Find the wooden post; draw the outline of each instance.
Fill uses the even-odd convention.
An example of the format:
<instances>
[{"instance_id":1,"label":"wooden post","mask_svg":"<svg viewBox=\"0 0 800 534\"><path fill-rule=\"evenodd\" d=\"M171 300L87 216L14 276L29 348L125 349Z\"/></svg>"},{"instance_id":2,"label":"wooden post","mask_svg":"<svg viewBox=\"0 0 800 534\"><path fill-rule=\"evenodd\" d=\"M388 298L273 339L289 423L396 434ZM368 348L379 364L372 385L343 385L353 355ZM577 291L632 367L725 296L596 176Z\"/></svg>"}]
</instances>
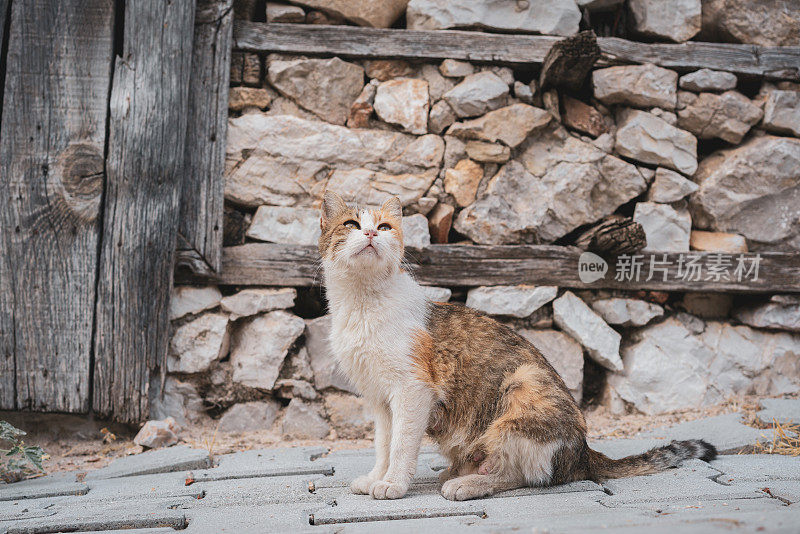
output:
<instances>
[{"instance_id":1,"label":"wooden post","mask_svg":"<svg viewBox=\"0 0 800 534\"><path fill-rule=\"evenodd\" d=\"M195 19L191 77L189 84L189 102L183 190L179 231L187 246L199 253L212 270L219 270L222 248L225 150L233 15L232 0L199 0Z\"/></svg>"},{"instance_id":2,"label":"wooden post","mask_svg":"<svg viewBox=\"0 0 800 534\"><path fill-rule=\"evenodd\" d=\"M186 130L195 6L194 0L137 0L125 2L124 54L116 63L111 99L104 224L99 273L96 319L94 387L93 406L100 415L112 415L120 421L136 422L147 416L150 373L156 368L164 365L169 334L168 308L179 218Z\"/></svg>"},{"instance_id":3,"label":"wooden post","mask_svg":"<svg viewBox=\"0 0 800 534\"><path fill-rule=\"evenodd\" d=\"M0 408L76 412L89 411L90 361L101 200L103 189L103 161L112 51L113 3L103 0L39 0L12 3L0 137ZM0 0L0 37L2 33L6 2Z\"/></svg>"}]
</instances>

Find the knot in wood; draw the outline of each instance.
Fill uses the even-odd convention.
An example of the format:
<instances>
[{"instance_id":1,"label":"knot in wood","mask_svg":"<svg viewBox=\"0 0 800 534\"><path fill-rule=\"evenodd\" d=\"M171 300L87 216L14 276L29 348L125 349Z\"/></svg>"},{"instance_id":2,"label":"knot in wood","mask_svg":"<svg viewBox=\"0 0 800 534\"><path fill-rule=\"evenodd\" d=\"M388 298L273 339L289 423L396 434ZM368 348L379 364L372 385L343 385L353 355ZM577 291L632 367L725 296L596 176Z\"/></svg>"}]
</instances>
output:
<instances>
[{"instance_id":1,"label":"knot in wood","mask_svg":"<svg viewBox=\"0 0 800 534\"><path fill-rule=\"evenodd\" d=\"M86 143L75 143L69 145L58 157L56 179L48 183L51 195L51 201L57 202L62 209L66 211L74 222L90 222L95 220L99 212L100 203L104 182L104 160L101 147Z\"/></svg>"}]
</instances>

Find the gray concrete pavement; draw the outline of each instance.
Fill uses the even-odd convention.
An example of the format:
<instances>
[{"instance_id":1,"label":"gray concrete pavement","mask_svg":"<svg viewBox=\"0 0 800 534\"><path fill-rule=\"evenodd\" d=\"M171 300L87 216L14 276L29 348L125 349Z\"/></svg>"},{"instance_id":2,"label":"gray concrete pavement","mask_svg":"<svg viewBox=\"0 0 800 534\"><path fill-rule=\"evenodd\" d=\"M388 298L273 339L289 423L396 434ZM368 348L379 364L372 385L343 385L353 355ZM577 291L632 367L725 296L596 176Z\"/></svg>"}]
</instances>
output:
<instances>
[{"instance_id":1,"label":"gray concrete pavement","mask_svg":"<svg viewBox=\"0 0 800 534\"><path fill-rule=\"evenodd\" d=\"M175 447L120 459L77 482L74 474L60 474L0 487L0 533L102 532L165 533L183 529L188 533L335 532L492 532L513 531L565 533L599 530L630 533L719 532L800 532L800 458L765 455L725 455L709 464L695 459L676 469L650 476L613 480L598 484L586 481L550 488L523 488L476 501L449 502L438 494L437 474L445 465L444 459L430 449L420 455L418 475L407 497L394 501L377 501L348 493L349 480L370 470L373 454L371 450L328 451L319 447L247 451L211 459L205 451ZM615 456L640 452L667 439L688 437L687 433L698 432L731 451L754 442L770 431L749 432L735 415L654 431L640 439L597 442L593 446Z\"/></svg>"}]
</instances>

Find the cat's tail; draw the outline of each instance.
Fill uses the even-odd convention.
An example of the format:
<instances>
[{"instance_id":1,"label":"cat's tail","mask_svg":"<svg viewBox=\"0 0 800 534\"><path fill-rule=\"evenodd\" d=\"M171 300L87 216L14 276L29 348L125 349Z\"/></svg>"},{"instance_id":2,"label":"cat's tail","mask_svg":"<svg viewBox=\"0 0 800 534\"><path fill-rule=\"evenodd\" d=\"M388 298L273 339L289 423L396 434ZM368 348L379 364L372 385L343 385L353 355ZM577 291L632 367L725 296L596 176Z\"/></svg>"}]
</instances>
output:
<instances>
[{"instance_id":1,"label":"cat's tail","mask_svg":"<svg viewBox=\"0 0 800 534\"><path fill-rule=\"evenodd\" d=\"M668 445L650 450L644 453L614 460L599 452L589 449L589 464L590 478L597 480L626 477L656 473L672 467L678 466L682 461L690 459L713 460L717 455L717 451L714 446L703 440L689 440L685 441L673 441Z\"/></svg>"}]
</instances>

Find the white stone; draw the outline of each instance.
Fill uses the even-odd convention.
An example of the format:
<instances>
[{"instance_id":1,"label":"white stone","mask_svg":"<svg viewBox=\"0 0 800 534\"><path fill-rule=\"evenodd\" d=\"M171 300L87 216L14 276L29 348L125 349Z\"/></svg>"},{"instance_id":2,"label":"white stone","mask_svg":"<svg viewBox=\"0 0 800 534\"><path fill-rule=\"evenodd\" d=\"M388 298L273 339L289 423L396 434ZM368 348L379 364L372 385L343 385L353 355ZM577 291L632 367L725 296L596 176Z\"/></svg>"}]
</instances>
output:
<instances>
[{"instance_id":1,"label":"white stone","mask_svg":"<svg viewBox=\"0 0 800 534\"><path fill-rule=\"evenodd\" d=\"M764 243L774 243L795 238L800 232L797 222L800 218L800 140L789 138L762 136L750 140L740 147L715 153L703 160L693 179L701 188L688 199L692 218L696 228L742 234L749 240Z\"/></svg>"},{"instance_id":2,"label":"white stone","mask_svg":"<svg viewBox=\"0 0 800 534\"><path fill-rule=\"evenodd\" d=\"M177 328L170 341L167 368L169 372L196 373L207 370L212 362L226 356L229 346L228 315L220 313L207 313Z\"/></svg>"},{"instance_id":3,"label":"white stone","mask_svg":"<svg viewBox=\"0 0 800 534\"><path fill-rule=\"evenodd\" d=\"M416 174L437 170L444 154L444 141L434 134L419 137L398 132L368 129L352 129L315 120L309 120L287 115L273 116L258 112L229 119L226 153L226 198L236 204L255 207L265 204L291 206L309 202L309 192L324 189L325 180L334 169L348 170L365 168L395 175L410 173Z\"/></svg>"},{"instance_id":4,"label":"white stone","mask_svg":"<svg viewBox=\"0 0 800 534\"><path fill-rule=\"evenodd\" d=\"M192 286L175 286L170 299L170 320L175 320L190 314L196 314L208 309L215 308L220 302L222 296L217 287L215 286L196 287Z\"/></svg>"},{"instance_id":5,"label":"white stone","mask_svg":"<svg viewBox=\"0 0 800 534\"><path fill-rule=\"evenodd\" d=\"M331 387L356 394L360 394L346 377L339 367L336 359L331 352L328 339L331 322L330 314L314 319L306 320L306 346L314 376L314 382L317 389L321 391Z\"/></svg>"},{"instance_id":6,"label":"white stone","mask_svg":"<svg viewBox=\"0 0 800 534\"><path fill-rule=\"evenodd\" d=\"M458 79L444 77L437 66L430 64L423 64L419 69L418 74L421 78L428 82L429 95L432 103L438 101L443 97L443 95L451 89L458 83Z\"/></svg>"},{"instance_id":7,"label":"white stone","mask_svg":"<svg viewBox=\"0 0 800 534\"><path fill-rule=\"evenodd\" d=\"M559 374L575 400L580 403L582 395L584 361L583 350L580 344L562 332L553 330L543 330L523 329L518 332L536 347Z\"/></svg>"},{"instance_id":8,"label":"white stone","mask_svg":"<svg viewBox=\"0 0 800 534\"><path fill-rule=\"evenodd\" d=\"M508 85L494 73L488 72L479 72L468 76L460 83L442 95L458 117L474 117L502 107L506 104L509 91Z\"/></svg>"},{"instance_id":9,"label":"white stone","mask_svg":"<svg viewBox=\"0 0 800 534\"><path fill-rule=\"evenodd\" d=\"M427 286L422 286L423 291L428 299L433 302L445 302L449 301L452 295L452 291L448 288L441 287Z\"/></svg>"},{"instance_id":10,"label":"white stone","mask_svg":"<svg viewBox=\"0 0 800 534\"><path fill-rule=\"evenodd\" d=\"M719 232L711 232L696 230L692 230L690 237L690 248L694 250L710 252L722 252L735 254L748 252L748 246L743 235Z\"/></svg>"},{"instance_id":11,"label":"white stone","mask_svg":"<svg viewBox=\"0 0 800 534\"><path fill-rule=\"evenodd\" d=\"M482 27L510 31L517 31L567 36L577 33L581 16L580 11L573 0L527 0L523 2L513 2L506 0L411 0L407 12L407 25L409 29L433 30L440 29L470 27Z\"/></svg>"},{"instance_id":12,"label":"white stone","mask_svg":"<svg viewBox=\"0 0 800 534\"><path fill-rule=\"evenodd\" d=\"M592 72L592 80L595 97L606 105L621 104L644 108L656 107L668 110L674 110L677 102L677 86L678 74L674 71L662 68L652 64L620 66L599 69Z\"/></svg>"},{"instance_id":13,"label":"white stone","mask_svg":"<svg viewBox=\"0 0 800 534\"><path fill-rule=\"evenodd\" d=\"M473 65L468 62L451 59L446 59L439 65L439 69L443 76L458 78L467 76L473 74L475 69L474 69Z\"/></svg>"},{"instance_id":14,"label":"white stone","mask_svg":"<svg viewBox=\"0 0 800 534\"><path fill-rule=\"evenodd\" d=\"M291 0L292 2L329 13L336 17L346 19L358 25L363 26L381 28L389 28L402 14L406 8L409 0Z\"/></svg>"},{"instance_id":15,"label":"white stone","mask_svg":"<svg viewBox=\"0 0 800 534\"><path fill-rule=\"evenodd\" d=\"M708 91L715 92L720 92L733 89L737 86L737 78L735 74L729 72L719 71L704 68L694 72L681 76L679 80L679 86L683 89L696 92L704 92Z\"/></svg>"},{"instance_id":16,"label":"white stone","mask_svg":"<svg viewBox=\"0 0 800 534\"><path fill-rule=\"evenodd\" d=\"M325 408L339 439L363 439L373 427L372 417L367 403L361 398L350 395L338 393L333 393L325 396Z\"/></svg>"},{"instance_id":17,"label":"white stone","mask_svg":"<svg viewBox=\"0 0 800 534\"><path fill-rule=\"evenodd\" d=\"M281 404L274 400L270 399L266 401L255 401L235 404L226 411L219 420L218 429L221 432L252 432L270 429L277 417Z\"/></svg>"},{"instance_id":18,"label":"white stone","mask_svg":"<svg viewBox=\"0 0 800 534\"><path fill-rule=\"evenodd\" d=\"M664 38L677 42L687 41L699 32L701 28L701 17L702 11L701 0L672 0L668 2L661 0L629 0L628 7L633 16L633 26L637 32L650 37Z\"/></svg>"},{"instance_id":19,"label":"white stone","mask_svg":"<svg viewBox=\"0 0 800 534\"><path fill-rule=\"evenodd\" d=\"M147 421L133 439L134 444L148 448L153 448L168 447L177 443L178 439L176 433L175 421L170 418L163 421L159 421L153 420Z\"/></svg>"},{"instance_id":20,"label":"white stone","mask_svg":"<svg viewBox=\"0 0 800 534\"><path fill-rule=\"evenodd\" d=\"M551 122L552 116L545 110L525 104L518 103L492 111L478 118L453 124L448 131L448 135L468 139L487 141L492 143L499 141L513 148L521 144L529 135L545 126Z\"/></svg>"},{"instance_id":21,"label":"white stone","mask_svg":"<svg viewBox=\"0 0 800 534\"><path fill-rule=\"evenodd\" d=\"M531 104L533 103L534 91L531 84L525 84L519 81L514 81L513 88L514 96L518 99L524 103Z\"/></svg>"},{"instance_id":22,"label":"white stone","mask_svg":"<svg viewBox=\"0 0 800 534\"><path fill-rule=\"evenodd\" d=\"M576 0L577 5L582 8L586 8L590 11L605 11L612 10L623 4L625 0Z\"/></svg>"},{"instance_id":23,"label":"white stone","mask_svg":"<svg viewBox=\"0 0 800 534\"><path fill-rule=\"evenodd\" d=\"M660 306L656 304L637 299L619 298L608 298L606 299L599 299L592 302L592 309L599 314L606 323L623 326L644 326L654 319L664 315L664 309Z\"/></svg>"},{"instance_id":24,"label":"white stone","mask_svg":"<svg viewBox=\"0 0 800 534\"><path fill-rule=\"evenodd\" d=\"M306 403L298 398L294 398L290 402L286 410L282 424L282 433L284 438L293 439L322 439L326 437L330 431L330 427L321 414L319 408L315 405Z\"/></svg>"},{"instance_id":25,"label":"white stone","mask_svg":"<svg viewBox=\"0 0 800 534\"><path fill-rule=\"evenodd\" d=\"M637 110L629 109L620 112L618 117L615 149L621 155L641 162L665 166L691 176L697 168L697 139L690 133L672 126L663 120L649 113Z\"/></svg>"},{"instance_id":26,"label":"white stone","mask_svg":"<svg viewBox=\"0 0 800 534\"><path fill-rule=\"evenodd\" d=\"M222 310L228 312L231 320L254 315L265 312L293 307L297 293L294 288L247 288L235 294L223 298L220 303Z\"/></svg>"},{"instance_id":27,"label":"white stone","mask_svg":"<svg viewBox=\"0 0 800 534\"><path fill-rule=\"evenodd\" d=\"M407 174L393 175L366 169L355 169L351 170L337 170L333 172L327 184L327 189L339 193L346 201L371 206L381 206L388 196L397 196L404 207L419 201L432 184L436 177L434 170L424 174ZM320 197L323 192L320 188L316 196ZM319 217L317 212L317 228L319 229Z\"/></svg>"},{"instance_id":28,"label":"white stone","mask_svg":"<svg viewBox=\"0 0 800 534\"><path fill-rule=\"evenodd\" d=\"M276 243L304 245L316 245L320 236L319 211L314 209L273 206L261 206L257 210L245 235L252 239Z\"/></svg>"},{"instance_id":29,"label":"white stone","mask_svg":"<svg viewBox=\"0 0 800 534\"><path fill-rule=\"evenodd\" d=\"M655 173L655 178L648 191L647 199L653 202L664 203L670 203L678 201L698 190L700 186L678 173L659 166Z\"/></svg>"},{"instance_id":30,"label":"white stone","mask_svg":"<svg viewBox=\"0 0 800 534\"><path fill-rule=\"evenodd\" d=\"M188 382L182 381L168 375L165 380L162 393L160 378L156 376L151 380L149 393L150 401L150 419L161 420L171 417L181 426L186 426L191 423L199 422L206 417L202 399L194 385Z\"/></svg>"},{"instance_id":31,"label":"white stone","mask_svg":"<svg viewBox=\"0 0 800 534\"><path fill-rule=\"evenodd\" d=\"M764 128L771 131L788 134L800 137L800 91L790 91L774 90L768 92L765 104L763 122Z\"/></svg>"},{"instance_id":32,"label":"white stone","mask_svg":"<svg viewBox=\"0 0 800 534\"><path fill-rule=\"evenodd\" d=\"M308 400L316 400L319 396L309 381L294 379L277 379L273 392L277 396L284 399L291 399L297 397Z\"/></svg>"},{"instance_id":33,"label":"white stone","mask_svg":"<svg viewBox=\"0 0 800 534\"><path fill-rule=\"evenodd\" d=\"M608 384L623 399L645 414L659 414L714 405L738 396L747 394L763 396L795 393L800 391L800 368L797 357L800 352L800 334L772 333L714 321L705 324L690 316L684 317L671 317L660 323L649 326L637 333L636 342L623 349L625 372L608 375Z\"/></svg>"},{"instance_id":34,"label":"white stone","mask_svg":"<svg viewBox=\"0 0 800 534\"><path fill-rule=\"evenodd\" d=\"M440 100L431 107L428 119L428 128L431 133L440 134L447 128L455 122L456 116L449 104L445 100Z\"/></svg>"},{"instance_id":35,"label":"white stone","mask_svg":"<svg viewBox=\"0 0 800 534\"><path fill-rule=\"evenodd\" d=\"M303 380L313 382L314 376L310 363L310 358L306 347L301 347L297 352L290 357L289 363L292 370L292 378L298 380Z\"/></svg>"},{"instance_id":36,"label":"white stone","mask_svg":"<svg viewBox=\"0 0 800 534\"><path fill-rule=\"evenodd\" d=\"M591 223L614 212L619 206L642 193L646 188L646 182L634 166L570 135L561 127L550 129L531 136L520 155L503 166L489 182L485 190L474 203L461 211L454 223L455 229L479 244L549 243L582 225Z\"/></svg>"},{"instance_id":37,"label":"white stone","mask_svg":"<svg viewBox=\"0 0 800 534\"><path fill-rule=\"evenodd\" d=\"M378 86L373 106L377 115L386 122L399 125L403 130L415 134L427 134L428 113L430 107L427 81L418 79L402 78L385 81Z\"/></svg>"},{"instance_id":38,"label":"white stone","mask_svg":"<svg viewBox=\"0 0 800 534\"><path fill-rule=\"evenodd\" d=\"M703 93L699 95L681 90L678 96L678 127L688 131L703 139L719 138L733 144L738 144L752 127L762 118L763 112L759 106L737 91L727 91L719 95L712 93Z\"/></svg>"},{"instance_id":39,"label":"white stone","mask_svg":"<svg viewBox=\"0 0 800 534\"><path fill-rule=\"evenodd\" d=\"M469 141L466 146L466 151L469 158L475 161L491 163L505 163L510 159L511 151L509 147L498 143L491 143L479 141Z\"/></svg>"},{"instance_id":40,"label":"white stone","mask_svg":"<svg viewBox=\"0 0 800 534\"><path fill-rule=\"evenodd\" d=\"M267 2L266 7L266 14L267 22L273 23L303 23L305 20L305 11L301 8L297 6L293 6L271 2Z\"/></svg>"},{"instance_id":41,"label":"white stone","mask_svg":"<svg viewBox=\"0 0 800 534\"><path fill-rule=\"evenodd\" d=\"M743 323L758 328L766 328L800 332L800 298L796 297L778 296L773 298L768 302L758 305L753 305L737 310L734 317Z\"/></svg>"},{"instance_id":42,"label":"white stone","mask_svg":"<svg viewBox=\"0 0 800 534\"><path fill-rule=\"evenodd\" d=\"M247 321L234 333L231 345L231 362L233 370L233 381L247 386L270 391L274 385L289 349L303 332L305 325L302 319L284 311L274 311L265 315L256 317Z\"/></svg>"},{"instance_id":43,"label":"white stone","mask_svg":"<svg viewBox=\"0 0 800 534\"><path fill-rule=\"evenodd\" d=\"M553 319L556 325L582 345L586 350L588 355L599 364L612 371L623 371L623 364L619 353L621 336L607 324L582 300L571 292L567 292L553 302Z\"/></svg>"},{"instance_id":44,"label":"white stone","mask_svg":"<svg viewBox=\"0 0 800 534\"><path fill-rule=\"evenodd\" d=\"M793 0L783 1L759 0L703 0L702 33L704 40L751 44L766 46L800 46L800 3Z\"/></svg>"},{"instance_id":45,"label":"white stone","mask_svg":"<svg viewBox=\"0 0 800 534\"><path fill-rule=\"evenodd\" d=\"M301 107L310 111L322 119L340 125L344 125L348 117L351 106L361 92L364 85L364 71L362 67L337 58L323 59L312 59L300 57L287 57L274 54L267 58L268 69L267 76L269 83L283 94L291 98Z\"/></svg>"},{"instance_id":46,"label":"white stone","mask_svg":"<svg viewBox=\"0 0 800 534\"><path fill-rule=\"evenodd\" d=\"M427 218L421 214L413 214L415 215L406 216L402 218L403 241L406 247L422 248L430 245L431 241Z\"/></svg>"},{"instance_id":47,"label":"white stone","mask_svg":"<svg viewBox=\"0 0 800 534\"><path fill-rule=\"evenodd\" d=\"M535 286L519 285L517 286L484 286L469 290L466 302L467 306L491 315L504 315L525 318L556 297L558 288L553 286Z\"/></svg>"},{"instance_id":48,"label":"white stone","mask_svg":"<svg viewBox=\"0 0 800 534\"><path fill-rule=\"evenodd\" d=\"M633 220L642 225L647 239L647 244L643 251L662 252L679 252L688 251L691 228L691 217L687 209L676 209L669 205L652 202L641 202L636 204Z\"/></svg>"}]
</instances>

